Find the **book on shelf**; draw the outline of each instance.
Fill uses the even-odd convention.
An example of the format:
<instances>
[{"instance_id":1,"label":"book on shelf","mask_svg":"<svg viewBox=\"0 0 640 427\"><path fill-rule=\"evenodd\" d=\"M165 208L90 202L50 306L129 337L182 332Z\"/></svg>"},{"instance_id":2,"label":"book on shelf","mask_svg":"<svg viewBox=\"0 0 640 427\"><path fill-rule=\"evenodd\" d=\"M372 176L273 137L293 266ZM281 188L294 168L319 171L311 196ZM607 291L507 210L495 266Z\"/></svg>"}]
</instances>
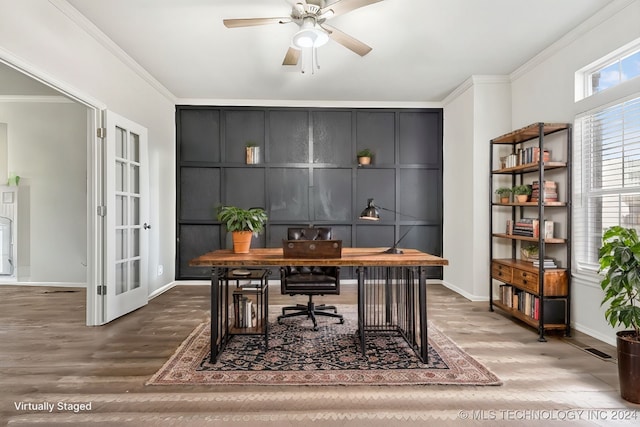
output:
<instances>
[{"instance_id":1,"label":"book on shelf","mask_svg":"<svg viewBox=\"0 0 640 427\"><path fill-rule=\"evenodd\" d=\"M554 222L550 220L545 220L544 223L544 238L547 239L552 239L554 236Z\"/></svg>"},{"instance_id":2,"label":"book on shelf","mask_svg":"<svg viewBox=\"0 0 640 427\"><path fill-rule=\"evenodd\" d=\"M536 321L540 321L541 298L528 292L521 290L509 285L502 285L500 288L500 300L502 304L527 316ZM565 298L553 299L544 298L544 323L564 323L566 318L566 311L567 303Z\"/></svg>"},{"instance_id":3,"label":"book on shelf","mask_svg":"<svg viewBox=\"0 0 640 427\"><path fill-rule=\"evenodd\" d=\"M255 326L255 317L253 305L252 301L248 298L238 294L234 294L234 305L235 327L240 328L245 328Z\"/></svg>"},{"instance_id":4,"label":"book on shelf","mask_svg":"<svg viewBox=\"0 0 640 427\"><path fill-rule=\"evenodd\" d=\"M521 218L515 221L513 228L513 234L526 237L532 237L537 238L540 232L539 221L537 218Z\"/></svg>"},{"instance_id":5,"label":"book on shelf","mask_svg":"<svg viewBox=\"0 0 640 427\"><path fill-rule=\"evenodd\" d=\"M505 166L506 168L510 168L518 166L518 156L513 153L506 156L505 161Z\"/></svg>"},{"instance_id":6,"label":"book on shelf","mask_svg":"<svg viewBox=\"0 0 640 427\"><path fill-rule=\"evenodd\" d=\"M543 202L556 202L560 199L558 198L557 183L554 181L546 181L545 179L542 189L538 180L532 182L532 193L530 199L533 202L538 202L542 190L543 197Z\"/></svg>"},{"instance_id":7,"label":"book on shelf","mask_svg":"<svg viewBox=\"0 0 640 427\"><path fill-rule=\"evenodd\" d=\"M519 165L522 165L534 163L538 163L540 160L540 147L525 147L527 148L518 149L517 153L516 153ZM543 155L543 162L550 162L550 150L544 150Z\"/></svg>"},{"instance_id":8,"label":"book on shelf","mask_svg":"<svg viewBox=\"0 0 640 427\"><path fill-rule=\"evenodd\" d=\"M536 218L522 218L515 221L515 223L510 220L507 220L507 234L510 234L528 237L538 238L541 232L542 232L545 239L550 239L554 237L554 222L550 220L544 220L544 228L541 230L540 221Z\"/></svg>"},{"instance_id":9,"label":"book on shelf","mask_svg":"<svg viewBox=\"0 0 640 427\"><path fill-rule=\"evenodd\" d=\"M553 258L545 258L543 262L544 269L549 268L558 268L557 264ZM534 260L533 262L533 266L538 268L540 264L540 260Z\"/></svg>"}]
</instances>

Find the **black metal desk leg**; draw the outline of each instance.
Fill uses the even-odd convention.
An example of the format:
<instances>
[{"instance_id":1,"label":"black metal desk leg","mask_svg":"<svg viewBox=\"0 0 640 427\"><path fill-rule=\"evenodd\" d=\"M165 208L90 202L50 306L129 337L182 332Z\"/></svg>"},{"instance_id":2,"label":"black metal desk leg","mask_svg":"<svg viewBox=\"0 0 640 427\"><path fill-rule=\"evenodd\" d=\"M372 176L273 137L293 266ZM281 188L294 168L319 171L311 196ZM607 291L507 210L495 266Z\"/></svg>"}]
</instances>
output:
<instances>
[{"instance_id":1,"label":"black metal desk leg","mask_svg":"<svg viewBox=\"0 0 640 427\"><path fill-rule=\"evenodd\" d=\"M362 354L366 357L365 338L365 333L364 312L365 300L364 277L365 267L357 267L358 295L357 297L358 301L358 331L360 335L360 341Z\"/></svg>"},{"instance_id":2,"label":"black metal desk leg","mask_svg":"<svg viewBox=\"0 0 640 427\"><path fill-rule=\"evenodd\" d=\"M419 290L418 294L419 299L420 321L420 337L421 341L420 346L420 356L423 363L428 363L428 342L427 319L427 303L426 280L426 267L419 267Z\"/></svg>"},{"instance_id":3,"label":"black metal desk leg","mask_svg":"<svg viewBox=\"0 0 640 427\"><path fill-rule=\"evenodd\" d=\"M217 340L218 342L218 334L220 318L219 314L219 291L220 287L219 282L219 273L217 267L213 267L212 271L211 286L211 327L210 362L215 364L218 353Z\"/></svg>"}]
</instances>

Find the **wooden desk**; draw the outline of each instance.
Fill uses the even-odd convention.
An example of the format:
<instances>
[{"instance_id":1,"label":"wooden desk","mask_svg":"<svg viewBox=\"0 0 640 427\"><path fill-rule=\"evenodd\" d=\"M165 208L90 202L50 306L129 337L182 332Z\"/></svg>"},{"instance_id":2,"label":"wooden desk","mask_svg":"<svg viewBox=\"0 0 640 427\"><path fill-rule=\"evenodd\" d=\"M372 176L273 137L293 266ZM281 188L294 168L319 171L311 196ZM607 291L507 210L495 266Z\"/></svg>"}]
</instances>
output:
<instances>
[{"instance_id":1,"label":"wooden desk","mask_svg":"<svg viewBox=\"0 0 640 427\"><path fill-rule=\"evenodd\" d=\"M284 258L282 248L258 248L252 250L247 254L236 254L229 250L219 250L202 255L190 261L190 266L212 267L211 308L211 361L215 362L229 337L225 326L228 319L221 320L228 297L227 285L220 287L221 277L228 268L241 267L276 267L293 265L298 266L351 266L357 268L358 294L358 327L361 349L365 355L365 333L370 332L399 332L425 364L428 356L427 329L426 266L448 266L448 260L412 249L405 249L403 254L384 254L385 248L343 248L341 258L321 259Z\"/></svg>"}]
</instances>

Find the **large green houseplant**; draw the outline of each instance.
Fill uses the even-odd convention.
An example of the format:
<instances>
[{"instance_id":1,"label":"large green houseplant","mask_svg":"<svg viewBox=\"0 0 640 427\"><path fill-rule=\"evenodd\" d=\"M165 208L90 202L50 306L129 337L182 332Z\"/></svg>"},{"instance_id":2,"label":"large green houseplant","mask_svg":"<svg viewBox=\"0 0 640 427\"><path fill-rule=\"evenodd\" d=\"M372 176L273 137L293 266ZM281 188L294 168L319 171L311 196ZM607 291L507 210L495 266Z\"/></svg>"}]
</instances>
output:
<instances>
[{"instance_id":1,"label":"large green houseplant","mask_svg":"<svg viewBox=\"0 0 640 427\"><path fill-rule=\"evenodd\" d=\"M249 251L252 235L257 235L262 232L267 221L268 217L264 209L258 208L243 209L235 206L223 206L217 207L217 218L225 227L227 231L232 233L235 253L248 253Z\"/></svg>"},{"instance_id":2,"label":"large green houseplant","mask_svg":"<svg viewBox=\"0 0 640 427\"><path fill-rule=\"evenodd\" d=\"M601 282L601 287L604 293L602 304L608 304L605 314L606 319L613 328L623 325L627 330L617 332L618 369L621 395L623 399L636 403L640 403L640 241L636 229L619 226L614 226L607 229L603 235L603 244L599 251L599 270L604 276Z\"/></svg>"}]
</instances>

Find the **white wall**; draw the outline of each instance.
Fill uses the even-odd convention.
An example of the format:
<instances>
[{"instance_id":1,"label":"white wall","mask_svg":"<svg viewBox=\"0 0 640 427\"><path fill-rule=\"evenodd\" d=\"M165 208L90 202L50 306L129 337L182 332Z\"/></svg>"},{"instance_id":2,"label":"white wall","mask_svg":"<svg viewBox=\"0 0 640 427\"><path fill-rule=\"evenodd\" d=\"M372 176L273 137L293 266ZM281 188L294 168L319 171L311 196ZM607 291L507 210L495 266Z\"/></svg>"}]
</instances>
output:
<instances>
[{"instance_id":1,"label":"white wall","mask_svg":"<svg viewBox=\"0 0 640 427\"><path fill-rule=\"evenodd\" d=\"M18 208L18 224L17 237L18 259L17 272L19 282L86 284L87 254L87 217L86 213L87 197L86 177L87 169L86 107L69 101L52 103L26 102L0 102L0 121L7 123L7 136L8 170L20 176L20 202Z\"/></svg>"},{"instance_id":2,"label":"white wall","mask_svg":"<svg viewBox=\"0 0 640 427\"><path fill-rule=\"evenodd\" d=\"M473 290L474 277L472 269L468 268L470 262L475 256L474 245L471 238L473 234L474 224L472 218L474 213L469 208L469 201L473 199L473 187L459 184L463 182L471 183L474 179L473 156L473 132L474 114L473 110L474 88L469 85L465 89L460 91L451 101L445 104L444 113L443 156L443 256L449 261L449 265L443 269L443 278L448 287L455 290L470 299L474 299Z\"/></svg>"},{"instance_id":3,"label":"white wall","mask_svg":"<svg viewBox=\"0 0 640 427\"><path fill-rule=\"evenodd\" d=\"M154 80L136 71L113 53L117 51L113 44L101 39L92 26L76 16L73 9L69 9L68 3L57 0L30 0L26 1L0 0L0 57L10 61L26 64L40 76L71 92L82 99L96 102L148 129L151 188L151 223L150 286L151 293L174 280L175 247L175 136L174 103L170 96L155 85ZM155 274L158 264L164 265L164 273L161 277Z\"/></svg>"},{"instance_id":4,"label":"white wall","mask_svg":"<svg viewBox=\"0 0 640 427\"><path fill-rule=\"evenodd\" d=\"M489 140L510 130L511 91L508 78L501 76L473 76L445 101L444 117L444 177L443 181L444 207L444 229L443 254L449 261L449 266L444 269L444 280L446 285L472 300L488 299L489 255L489 236L488 232L489 214L488 200L489 182Z\"/></svg>"},{"instance_id":5,"label":"white wall","mask_svg":"<svg viewBox=\"0 0 640 427\"><path fill-rule=\"evenodd\" d=\"M588 31L568 38L551 53L541 57L514 73L513 90L513 124L515 128L537 121L573 122L576 113L593 108L599 101L593 99L575 104L574 89L574 77L576 71L635 39L640 38L640 1L629 2L622 10L609 9L610 17ZM572 319L576 328L609 343L615 344L614 333L604 320L603 309L599 306L603 295L598 284L598 276L588 277L574 276L572 280ZM640 82L636 81L625 88L612 91L600 97L602 103L610 101L612 97L623 92L640 91Z\"/></svg>"}]
</instances>

